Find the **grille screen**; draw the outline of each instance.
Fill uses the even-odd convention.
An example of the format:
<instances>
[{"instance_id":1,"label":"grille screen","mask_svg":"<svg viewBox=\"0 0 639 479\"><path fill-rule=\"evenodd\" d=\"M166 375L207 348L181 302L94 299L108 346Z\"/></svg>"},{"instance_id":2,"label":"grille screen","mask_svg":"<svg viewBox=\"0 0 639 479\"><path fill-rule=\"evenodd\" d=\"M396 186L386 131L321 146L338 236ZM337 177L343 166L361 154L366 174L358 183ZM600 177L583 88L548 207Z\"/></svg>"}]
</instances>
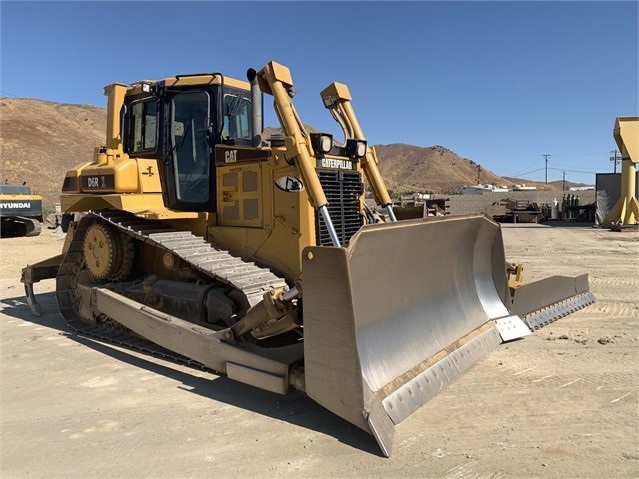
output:
<instances>
[{"instance_id":1,"label":"grille screen","mask_svg":"<svg viewBox=\"0 0 639 479\"><path fill-rule=\"evenodd\" d=\"M318 169L318 175L328 202L327 208L332 222L342 246L346 246L351 238L363 225L363 219L359 212L360 205L359 200L363 192L363 187L360 173L356 171L350 171ZM327 227L321 215L316 213L316 240L318 245L325 246L333 246Z\"/></svg>"}]
</instances>

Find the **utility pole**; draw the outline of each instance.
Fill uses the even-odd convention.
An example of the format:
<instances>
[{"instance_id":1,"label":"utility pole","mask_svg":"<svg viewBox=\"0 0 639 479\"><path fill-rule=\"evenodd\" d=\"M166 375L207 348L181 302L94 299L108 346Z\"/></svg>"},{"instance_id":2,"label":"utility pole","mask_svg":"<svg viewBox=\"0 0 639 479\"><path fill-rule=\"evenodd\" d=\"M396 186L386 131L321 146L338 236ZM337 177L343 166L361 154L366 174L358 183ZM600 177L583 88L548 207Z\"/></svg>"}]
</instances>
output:
<instances>
[{"instance_id":1,"label":"utility pole","mask_svg":"<svg viewBox=\"0 0 639 479\"><path fill-rule=\"evenodd\" d=\"M565 171L563 171L563 178L562 187L562 191L565 191Z\"/></svg>"},{"instance_id":2,"label":"utility pole","mask_svg":"<svg viewBox=\"0 0 639 479\"><path fill-rule=\"evenodd\" d=\"M547 185L548 181L547 173L548 167L548 158L551 156L548 154L543 154L545 155L541 155L545 158L545 182Z\"/></svg>"},{"instance_id":3,"label":"utility pole","mask_svg":"<svg viewBox=\"0 0 639 479\"><path fill-rule=\"evenodd\" d=\"M479 186L480 182L481 167L480 165L476 165L478 166L477 179L477 183Z\"/></svg>"},{"instance_id":4,"label":"utility pole","mask_svg":"<svg viewBox=\"0 0 639 479\"><path fill-rule=\"evenodd\" d=\"M620 159L622 158L617 156L618 151L616 149L612 151L609 153L614 153L614 157L610 157L610 161L613 161L614 163L614 172L616 175L617 171L617 165Z\"/></svg>"}]
</instances>

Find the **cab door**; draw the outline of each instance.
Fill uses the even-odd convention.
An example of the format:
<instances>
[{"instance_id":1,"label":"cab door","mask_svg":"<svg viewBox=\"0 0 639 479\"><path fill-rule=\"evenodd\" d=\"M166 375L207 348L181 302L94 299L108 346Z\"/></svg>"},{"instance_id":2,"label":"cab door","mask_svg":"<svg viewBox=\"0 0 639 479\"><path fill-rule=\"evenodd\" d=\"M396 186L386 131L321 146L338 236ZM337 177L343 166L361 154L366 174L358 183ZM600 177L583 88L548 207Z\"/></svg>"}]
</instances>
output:
<instances>
[{"instance_id":1,"label":"cab door","mask_svg":"<svg viewBox=\"0 0 639 479\"><path fill-rule=\"evenodd\" d=\"M212 153L209 139L211 134L210 94L205 91L185 91L175 93L170 100L169 142L170 146L170 161L164 164L166 176L169 180L167 186L168 206L173 209L184 211L214 211L215 205L215 170L212 163Z\"/></svg>"}]
</instances>

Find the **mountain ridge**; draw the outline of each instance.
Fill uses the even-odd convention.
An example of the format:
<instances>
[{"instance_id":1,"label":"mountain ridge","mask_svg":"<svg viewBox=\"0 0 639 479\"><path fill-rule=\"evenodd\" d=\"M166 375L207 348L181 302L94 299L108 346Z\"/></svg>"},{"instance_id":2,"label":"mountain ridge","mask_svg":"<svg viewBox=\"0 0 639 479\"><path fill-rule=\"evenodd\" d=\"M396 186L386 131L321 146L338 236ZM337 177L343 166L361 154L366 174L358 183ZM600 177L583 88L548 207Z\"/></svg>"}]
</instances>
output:
<instances>
[{"instance_id":1,"label":"mountain ridge","mask_svg":"<svg viewBox=\"0 0 639 479\"><path fill-rule=\"evenodd\" d=\"M59 199L61 187L66 171L82 163L92 161L94 148L104 144L106 127L106 109L89 105L61 103L29 98L16 98L0 97L0 181L15 184L25 181L32 187L32 191L43 196L46 209L50 211ZM395 196L417 192L451 194L465 186L479 183L512 186L513 179L500 176L469 159L460 156L443 146L422 147L400 143L374 145L379 162L379 169L389 191ZM557 185L546 185L523 180L519 183L533 184L540 189L557 189ZM280 129L268 126L265 130L265 136Z\"/></svg>"}]
</instances>

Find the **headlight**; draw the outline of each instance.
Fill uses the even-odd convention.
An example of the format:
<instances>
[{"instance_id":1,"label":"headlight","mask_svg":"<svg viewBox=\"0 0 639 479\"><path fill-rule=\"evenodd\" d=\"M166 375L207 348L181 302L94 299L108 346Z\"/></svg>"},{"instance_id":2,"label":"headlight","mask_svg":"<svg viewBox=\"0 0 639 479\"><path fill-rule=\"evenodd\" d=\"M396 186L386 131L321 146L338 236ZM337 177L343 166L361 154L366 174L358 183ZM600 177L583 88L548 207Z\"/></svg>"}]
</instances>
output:
<instances>
[{"instance_id":1,"label":"headlight","mask_svg":"<svg viewBox=\"0 0 639 479\"><path fill-rule=\"evenodd\" d=\"M316 153L325 154L330 152L333 146L333 139L332 135L324 133L312 133L311 136L312 147Z\"/></svg>"},{"instance_id":2,"label":"headlight","mask_svg":"<svg viewBox=\"0 0 639 479\"><path fill-rule=\"evenodd\" d=\"M327 153L331 150L332 146L332 136L328 135L323 135L319 138L321 138L321 144L320 149L323 153Z\"/></svg>"},{"instance_id":3,"label":"headlight","mask_svg":"<svg viewBox=\"0 0 639 479\"><path fill-rule=\"evenodd\" d=\"M348 139L346 142L346 149L347 155L351 158L357 159L361 158L365 156L367 151L367 142L364 140Z\"/></svg>"},{"instance_id":4,"label":"headlight","mask_svg":"<svg viewBox=\"0 0 639 479\"><path fill-rule=\"evenodd\" d=\"M334 98L332 96L328 96L322 98L325 108L330 108L335 102Z\"/></svg>"}]
</instances>

